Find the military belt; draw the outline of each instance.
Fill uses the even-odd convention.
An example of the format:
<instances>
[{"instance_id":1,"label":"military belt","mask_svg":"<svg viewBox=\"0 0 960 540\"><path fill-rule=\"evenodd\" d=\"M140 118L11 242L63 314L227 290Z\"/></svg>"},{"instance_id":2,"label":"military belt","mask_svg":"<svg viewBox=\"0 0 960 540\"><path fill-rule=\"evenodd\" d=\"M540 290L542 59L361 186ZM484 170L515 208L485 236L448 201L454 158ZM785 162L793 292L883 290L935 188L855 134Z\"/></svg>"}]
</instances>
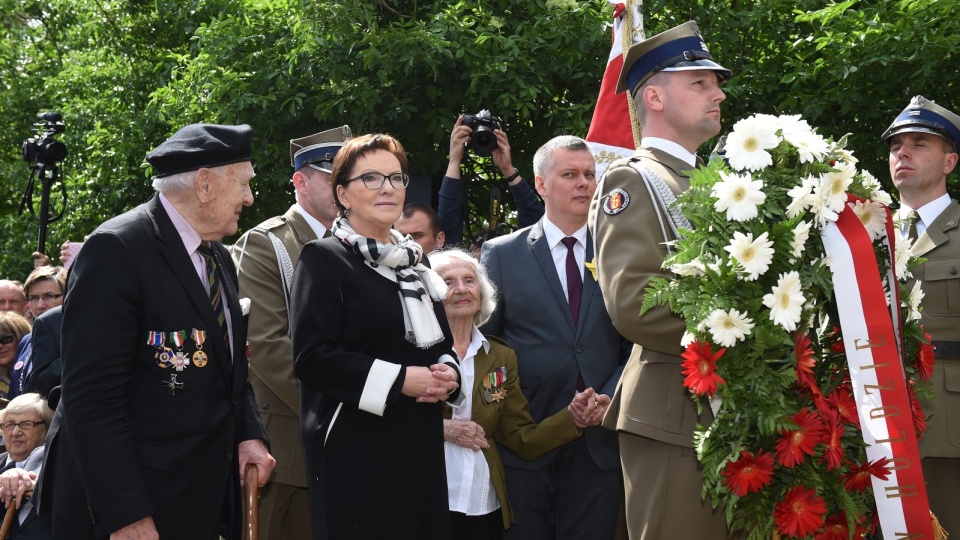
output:
<instances>
[{"instance_id":1,"label":"military belt","mask_svg":"<svg viewBox=\"0 0 960 540\"><path fill-rule=\"evenodd\" d=\"M935 348L935 358L960 358L960 341L932 341Z\"/></svg>"}]
</instances>

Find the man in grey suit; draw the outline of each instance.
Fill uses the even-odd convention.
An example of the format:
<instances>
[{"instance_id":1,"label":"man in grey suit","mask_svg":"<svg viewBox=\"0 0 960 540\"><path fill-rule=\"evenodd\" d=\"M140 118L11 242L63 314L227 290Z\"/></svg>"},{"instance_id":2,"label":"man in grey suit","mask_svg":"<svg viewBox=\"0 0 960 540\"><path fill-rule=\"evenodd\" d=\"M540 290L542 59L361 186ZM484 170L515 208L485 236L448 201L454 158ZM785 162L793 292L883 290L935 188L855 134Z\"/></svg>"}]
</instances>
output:
<instances>
[{"instance_id":1,"label":"man in grey suit","mask_svg":"<svg viewBox=\"0 0 960 540\"><path fill-rule=\"evenodd\" d=\"M583 139L562 135L549 141L538 150L534 159L535 187L545 202L545 217L532 226L484 243L481 259L497 289L497 308L482 332L503 338L518 354L520 383L534 419L540 421L566 406L576 392L592 386L600 395L596 407L606 407L629 352L629 344L617 333L606 311L599 286L584 264L593 258L593 245L585 221L596 185L594 157ZM525 540L586 538L611 539L616 529L622 489L616 434L597 428L587 428L583 437L534 461L526 461L506 450L501 451L506 470L508 496L515 510L516 522L506 536Z\"/></svg>"}]
</instances>

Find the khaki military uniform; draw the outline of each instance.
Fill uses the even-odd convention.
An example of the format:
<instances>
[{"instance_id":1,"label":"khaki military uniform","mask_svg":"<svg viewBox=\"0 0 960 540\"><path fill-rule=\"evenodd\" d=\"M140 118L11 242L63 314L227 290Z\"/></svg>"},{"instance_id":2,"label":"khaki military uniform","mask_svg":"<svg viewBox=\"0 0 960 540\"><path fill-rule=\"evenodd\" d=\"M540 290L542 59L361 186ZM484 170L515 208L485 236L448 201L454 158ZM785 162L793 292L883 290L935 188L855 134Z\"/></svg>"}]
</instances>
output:
<instances>
[{"instance_id":1,"label":"khaki military uniform","mask_svg":"<svg viewBox=\"0 0 960 540\"><path fill-rule=\"evenodd\" d=\"M697 423L706 426L713 420L709 406L705 406L700 417L683 382L680 342L685 328L685 323L665 306L640 315L644 292L651 278L670 275L660 268L667 253L655 205L640 174L628 164L633 160L659 174L676 196L689 188L688 164L661 150L641 146L633 158L614 163L602 179L590 212L589 222L594 228L598 277L607 309L617 330L635 344L602 425L618 431L626 495L626 514L630 538L635 540L720 539L727 537L724 515L701 498L702 476L693 447L692 436ZM606 198L612 195L616 200L605 209ZM669 240L675 239L667 226Z\"/></svg>"},{"instance_id":2,"label":"khaki military uniform","mask_svg":"<svg viewBox=\"0 0 960 540\"><path fill-rule=\"evenodd\" d=\"M293 264L297 262L303 245L318 238L303 216L293 205L284 215L272 218L244 234L235 244L233 254L239 272L239 296L251 298L248 334L251 349L249 379L254 391L258 408L270 437L272 454L277 462L269 483L261 491L259 506L259 537L270 539L309 539L311 530L307 481L300 423L300 401L299 380L294 376L292 348L288 332L287 308L283 290L283 280L273 245L264 231L269 231L281 240Z\"/></svg>"},{"instance_id":3,"label":"khaki military uniform","mask_svg":"<svg viewBox=\"0 0 960 540\"><path fill-rule=\"evenodd\" d=\"M954 200L926 229L918 238L913 249L916 255L928 259L914 273L914 278L921 281L925 296L922 301L922 324L935 342L940 342L932 382L936 396L931 401L924 403L924 409L930 418L927 429L920 441L922 462L931 508L950 535L960 536L960 440L960 333L960 205Z\"/></svg>"}]
</instances>

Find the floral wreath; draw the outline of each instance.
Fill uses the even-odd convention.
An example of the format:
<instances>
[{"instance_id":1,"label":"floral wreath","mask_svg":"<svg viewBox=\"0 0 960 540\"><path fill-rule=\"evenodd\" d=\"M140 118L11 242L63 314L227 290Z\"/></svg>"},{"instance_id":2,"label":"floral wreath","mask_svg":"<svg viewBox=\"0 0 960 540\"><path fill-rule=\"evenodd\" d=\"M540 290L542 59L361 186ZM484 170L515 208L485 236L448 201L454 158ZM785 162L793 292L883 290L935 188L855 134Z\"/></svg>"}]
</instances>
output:
<instances>
[{"instance_id":1,"label":"floral wreath","mask_svg":"<svg viewBox=\"0 0 960 540\"><path fill-rule=\"evenodd\" d=\"M896 275L905 280L921 261L910 252L911 242L887 225L890 198L870 172L856 170L857 159L845 148L846 138L834 142L819 135L799 116L756 115L736 123L725 141L725 155L690 173L691 188L678 197L677 204L694 229L684 231L663 266L675 274L675 279L655 278L645 293L642 312L664 303L685 320L683 375L699 411L708 397L715 408L715 419L709 427L699 427L693 439L704 477L703 494L724 508L729 527L746 531L751 539L769 539L773 533L792 538L845 539L876 533L877 519L871 476L887 479L890 463L883 459L870 462L866 455L834 301L831 263L818 234L849 205L871 236L881 275L887 275L892 260ZM933 370L933 347L919 323L919 304L923 294L918 282L909 289L901 283L898 291L885 290L888 305L899 294L901 299L903 355L916 434L924 432L926 419L918 400L933 395L928 381ZM891 257L888 232L892 230L895 254Z\"/></svg>"}]
</instances>

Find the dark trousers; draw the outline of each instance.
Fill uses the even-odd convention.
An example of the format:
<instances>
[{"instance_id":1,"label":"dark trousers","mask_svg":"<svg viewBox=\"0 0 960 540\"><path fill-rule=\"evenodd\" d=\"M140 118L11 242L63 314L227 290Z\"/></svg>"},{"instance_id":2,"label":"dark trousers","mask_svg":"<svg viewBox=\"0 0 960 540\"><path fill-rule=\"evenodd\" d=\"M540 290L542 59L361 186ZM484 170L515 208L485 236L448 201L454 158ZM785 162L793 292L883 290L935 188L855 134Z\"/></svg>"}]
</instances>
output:
<instances>
[{"instance_id":1,"label":"dark trousers","mask_svg":"<svg viewBox=\"0 0 960 540\"><path fill-rule=\"evenodd\" d=\"M469 516L463 513L450 511L450 516L452 533L451 540L503 540L504 536L503 520L501 508L493 512L479 516Z\"/></svg>"},{"instance_id":2,"label":"dark trousers","mask_svg":"<svg viewBox=\"0 0 960 540\"><path fill-rule=\"evenodd\" d=\"M505 538L509 540L609 540L615 537L623 487L621 470L606 471L599 469L592 460L585 440L580 438L563 446L548 466L534 470L505 467L508 496L514 512L515 524L508 529Z\"/></svg>"}]
</instances>

